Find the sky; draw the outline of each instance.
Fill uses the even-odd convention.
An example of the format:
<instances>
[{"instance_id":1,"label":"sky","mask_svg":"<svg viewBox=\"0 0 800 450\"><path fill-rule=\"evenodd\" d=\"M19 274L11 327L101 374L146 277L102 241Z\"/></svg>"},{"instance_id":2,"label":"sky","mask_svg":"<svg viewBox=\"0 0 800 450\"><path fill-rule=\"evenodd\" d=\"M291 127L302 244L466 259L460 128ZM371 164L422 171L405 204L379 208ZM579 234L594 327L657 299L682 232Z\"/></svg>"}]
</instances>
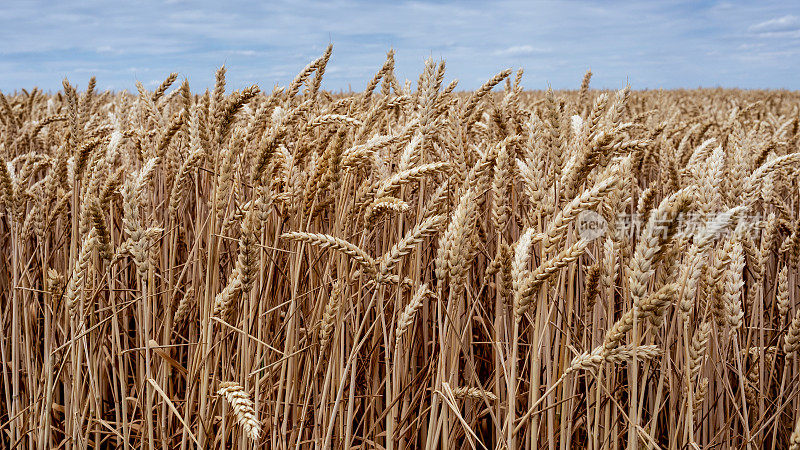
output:
<instances>
[{"instance_id":1,"label":"sky","mask_svg":"<svg viewBox=\"0 0 800 450\"><path fill-rule=\"evenodd\" d=\"M635 89L722 87L800 89L800 1L522 1L516 0L492 1L354 0L245 2L237 1L73 1L47 2L3 0L0 10L0 90L7 92L36 86L51 91L60 89L62 78L83 86L95 74L100 89L135 91L136 80L152 89L171 72L178 72L197 91L213 85L215 69L225 64L231 90L257 83L263 89L286 84L332 42L334 49L322 87L331 90L361 90L382 64L389 49L394 49L398 79L416 81L427 57L447 61L446 81L459 78L459 89L474 89L504 68L524 68L523 86L528 89L577 88L587 68L594 72L593 88L619 88L628 83Z\"/></svg>"}]
</instances>

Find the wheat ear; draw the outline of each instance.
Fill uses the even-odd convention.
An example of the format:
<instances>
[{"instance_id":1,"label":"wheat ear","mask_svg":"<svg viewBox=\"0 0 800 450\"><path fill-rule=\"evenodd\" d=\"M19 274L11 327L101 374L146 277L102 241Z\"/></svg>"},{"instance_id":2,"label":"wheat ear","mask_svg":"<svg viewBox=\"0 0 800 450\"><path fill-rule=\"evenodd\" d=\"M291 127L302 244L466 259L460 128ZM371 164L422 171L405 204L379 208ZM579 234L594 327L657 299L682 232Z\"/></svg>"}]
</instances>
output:
<instances>
[{"instance_id":1,"label":"wheat ear","mask_svg":"<svg viewBox=\"0 0 800 450\"><path fill-rule=\"evenodd\" d=\"M221 382L219 386L218 394L223 396L230 405L237 420L247 436L254 441L258 441L261 431L261 423L257 420L253 402L249 397L242 386L235 382Z\"/></svg>"},{"instance_id":2,"label":"wheat ear","mask_svg":"<svg viewBox=\"0 0 800 450\"><path fill-rule=\"evenodd\" d=\"M431 291L428 288L427 284L424 284L418 288L411 300L400 315L395 332L395 348L399 347L402 338L412 324L417 311L421 308L422 303L426 296L432 295Z\"/></svg>"},{"instance_id":3,"label":"wheat ear","mask_svg":"<svg viewBox=\"0 0 800 450\"><path fill-rule=\"evenodd\" d=\"M376 261L365 251L359 247L343 239L336 237L324 234L301 232L288 232L280 236L285 239L301 241L324 248L330 248L345 254L359 264L367 273L372 274L376 272Z\"/></svg>"}]
</instances>

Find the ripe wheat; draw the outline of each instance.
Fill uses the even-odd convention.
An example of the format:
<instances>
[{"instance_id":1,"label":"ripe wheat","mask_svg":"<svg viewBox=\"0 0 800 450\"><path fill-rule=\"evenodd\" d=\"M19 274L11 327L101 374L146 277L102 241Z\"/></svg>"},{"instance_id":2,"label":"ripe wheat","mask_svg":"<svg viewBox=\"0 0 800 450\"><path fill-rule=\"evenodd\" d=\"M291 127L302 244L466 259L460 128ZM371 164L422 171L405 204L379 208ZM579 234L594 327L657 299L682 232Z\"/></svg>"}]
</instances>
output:
<instances>
[{"instance_id":1,"label":"ripe wheat","mask_svg":"<svg viewBox=\"0 0 800 450\"><path fill-rule=\"evenodd\" d=\"M589 72L577 91L525 91L521 71L502 70L474 92L457 92L457 81L446 81L445 62L426 61L417 83L398 81L392 51L362 91L337 94L323 90L323 76L333 51L330 46L286 86L263 92L257 85L229 92L224 67L217 71L213 89L196 94L173 73L151 93L140 83L136 92L98 92L93 78L84 92L64 80L62 91L50 95L37 89L0 94L0 303L3 332L0 341L0 446L4 448L485 448L796 448L800 443L798 263L800 259L800 125L797 93L785 91L701 90L606 92L591 89Z\"/></svg>"}]
</instances>

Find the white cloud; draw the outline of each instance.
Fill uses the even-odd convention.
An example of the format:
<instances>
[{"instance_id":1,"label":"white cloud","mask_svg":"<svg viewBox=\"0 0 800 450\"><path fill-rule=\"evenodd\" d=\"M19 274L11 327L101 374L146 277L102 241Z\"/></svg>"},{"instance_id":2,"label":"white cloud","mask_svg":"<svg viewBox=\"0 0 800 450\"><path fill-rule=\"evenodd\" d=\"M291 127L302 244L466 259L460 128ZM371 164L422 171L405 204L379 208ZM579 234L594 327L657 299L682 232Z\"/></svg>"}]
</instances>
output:
<instances>
[{"instance_id":1,"label":"white cloud","mask_svg":"<svg viewBox=\"0 0 800 450\"><path fill-rule=\"evenodd\" d=\"M762 42L757 42L759 43L743 43L738 46L737 49L743 51L748 51L762 49L764 48L768 45Z\"/></svg>"},{"instance_id":2,"label":"white cloud","mask_svg":"<svg viewBox=\"0 0 800 450\"><path fill-rule=\"evenodd\" d=\"M96 48L96 52L102 54L124 55L125 51L124 50L117 48L114 47L110 45L103 45Z\"/></svg>"},{"instance_id":3,"label":"white cloud","mask_svg":"<svg viewBox=\"0 0 800 450\"><path fill-rule=\"evenodd\" d=\"M549 50L540 48L536 48L530 45L515 45L504 49L495 51L494 54L498 56L527 56L535 54L548 53Z\"/></svg>"},{"instance_id":4,"label":"white cloud","mask_svg":"<svg viewBox=\"0 0 800 450\"><path fill-rule=\"evenodd\" d=\"M236 55L243 56L256 56L260 53L259 52L252 50L233 50L229 53Z\"/></svg>"},{"instance_id":5,"label":"white cloud","mask_svg":"<svg viewBox=\"0 0 800 450\"><path fill-rule=\"evenodd\" d=\"M765 34L770 34L784 32L788 32L800 30L800 18L793 15L786 15L781 17L772 19L758 23L749 27L748 30L754 32Z\"/></svg>"},{"instance_id":6,"label":"white cloud","mask_svg":"<svg viewBox=\"0 0 800 450\"><path fill-rule=\"evenodd\" d=\"M775 32L770 32L762 33L758 34L758 37L763 38L773 38L792 39L796 39L800 38L800 29L795 30Z\"/></svg>"}]
</instances>

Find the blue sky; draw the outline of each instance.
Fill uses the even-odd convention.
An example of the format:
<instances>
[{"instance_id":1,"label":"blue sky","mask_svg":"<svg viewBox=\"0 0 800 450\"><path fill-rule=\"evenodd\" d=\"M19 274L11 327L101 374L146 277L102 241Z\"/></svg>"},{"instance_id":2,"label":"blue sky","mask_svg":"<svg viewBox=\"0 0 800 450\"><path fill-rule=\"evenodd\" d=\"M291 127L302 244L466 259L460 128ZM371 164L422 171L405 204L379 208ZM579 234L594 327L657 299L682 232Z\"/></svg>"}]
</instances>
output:
<instances>
[{"instance_id":1,"label":"blue sky","mask_svg":"<svg viewBox=\"0 0 800 450\"><path fill-rule=\"evenodd\" d=\"M577 88L587 67L594 71L593 87L619 88L627 81L635 88L724 87L800 89L800 2L782 1L521 1L314 1L224 2L218 1L116 2L91 0L87 1L35 2L5 1L0 6L0 89L6 92L36 86L52 90L59 89L63 78L82 85L95 74L100 88L135 90L135 81L155 86L172 70L188 78L193 89L203 89L213 84L214 70L224 63L228 68L228 81L232 89L255 83L264 88L288 83L303 66L320 54L330 41L335 45L323 86L329 89L361 89L381 65L389 48L395 48L399 78L415 81L426 57L447 60L447 80L458 77L460 89L472 89L505 67L525 68L525 88Z\"/></svg>"}]
</instances>

